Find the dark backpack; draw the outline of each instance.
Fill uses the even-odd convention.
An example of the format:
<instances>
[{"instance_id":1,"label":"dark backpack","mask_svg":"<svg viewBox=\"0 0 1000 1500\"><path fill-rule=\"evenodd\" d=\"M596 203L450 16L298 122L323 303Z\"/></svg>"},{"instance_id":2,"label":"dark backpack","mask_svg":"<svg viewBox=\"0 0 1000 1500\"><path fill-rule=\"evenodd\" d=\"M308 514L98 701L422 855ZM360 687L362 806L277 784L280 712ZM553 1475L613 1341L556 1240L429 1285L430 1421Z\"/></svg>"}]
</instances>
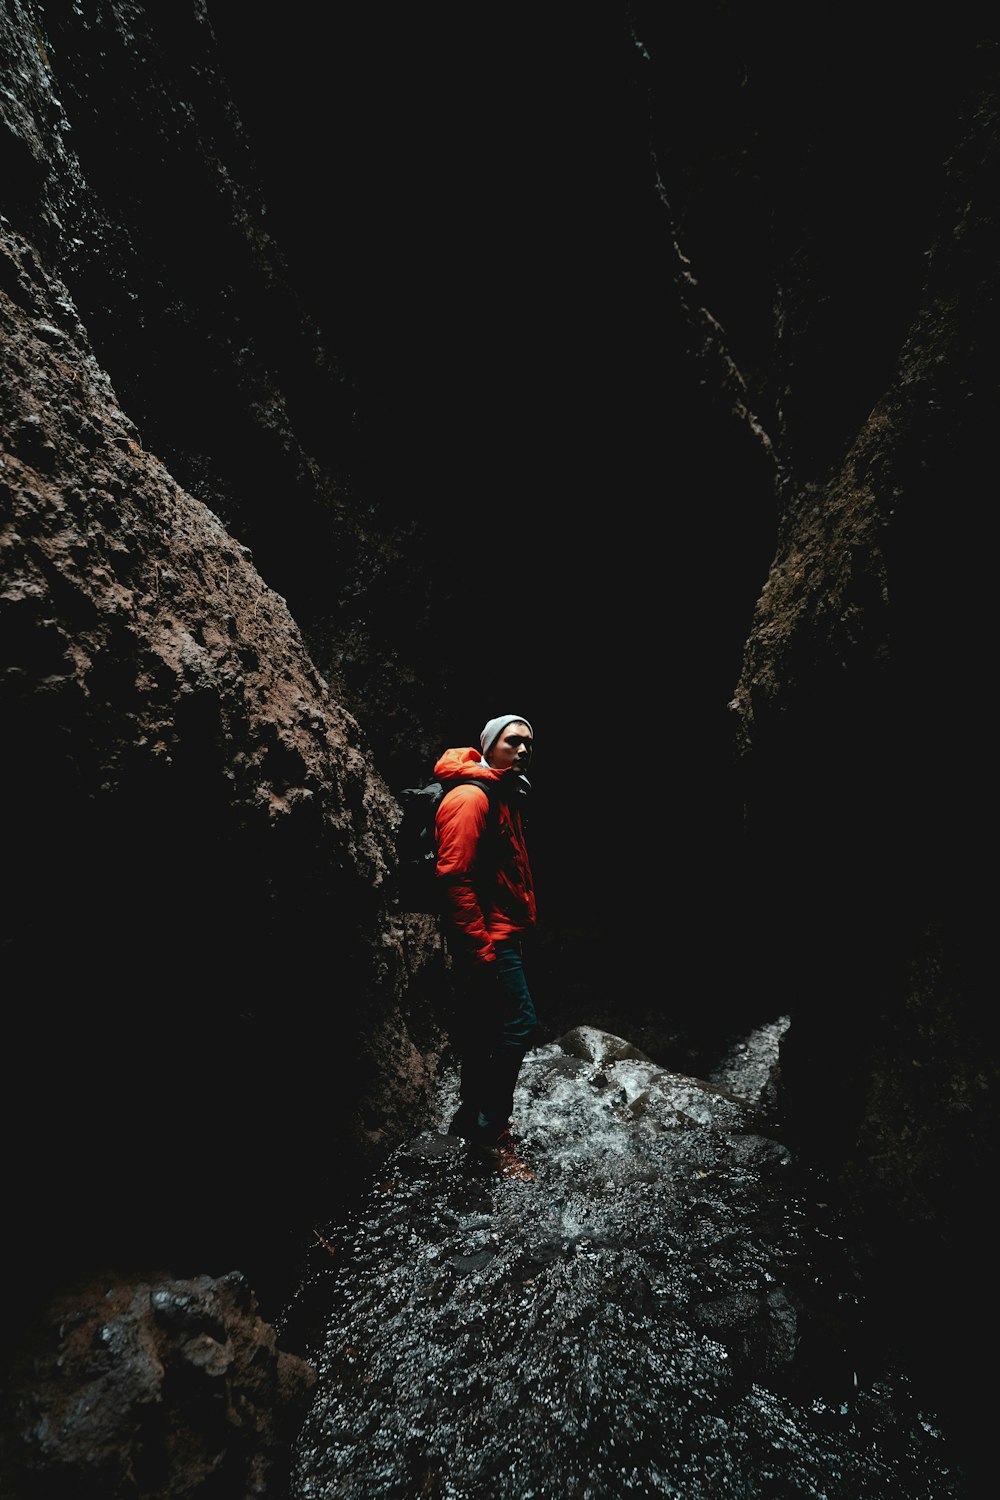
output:
<instances>
[{"instance_id":1,"label":"dark backpack","mask_svg":"<svg viewBox=\"0 0 1000 1500\"><path fill-rule=\"evenodd\" d=\"M403 788L395 794L404 814L396 834L397 871L400 906L403 911L441 914L442 910L440 884L436 875L436 813L443 798L455 787L473 782L487 793L489 804L487 827L481 847L480 865L489 846L485 838L494 833L497 822L497 782L467 777L448 777L417 787Z\"/></svg>"}]
</instances>

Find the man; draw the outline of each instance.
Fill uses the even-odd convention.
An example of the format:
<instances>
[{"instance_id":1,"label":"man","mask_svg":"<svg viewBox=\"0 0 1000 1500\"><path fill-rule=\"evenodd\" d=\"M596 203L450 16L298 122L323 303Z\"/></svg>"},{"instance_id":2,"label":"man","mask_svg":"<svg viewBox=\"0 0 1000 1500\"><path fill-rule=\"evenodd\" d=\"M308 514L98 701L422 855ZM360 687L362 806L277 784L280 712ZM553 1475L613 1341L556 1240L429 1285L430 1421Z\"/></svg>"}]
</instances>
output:
<instances>
[{"instance_id":1,"label":"man","mask_svg":"<svg viewBox=\"0 0 1000 1500\"><path fill-rule=\"evenodd\" d=\"M531 761L534 733L526 718L507 714L488 720L480 736L481 752L472 747L445 750L434 766L434 776L463 779L442 798L436 817L437 876L442 885L442 909L450 928L449 940L463 994L456 1039L461 1061L460 1105L448 1133L464 1137L475 1154L503 1176L522 1181L533 1181L535 1174L520 1158L510 1129L513 1095L521 1064L536 1031L536 1013L524 973L521 937L536 926L535 893L524 833L524 808L530 788L526 773Z\"/></svg>"}]
</instances>

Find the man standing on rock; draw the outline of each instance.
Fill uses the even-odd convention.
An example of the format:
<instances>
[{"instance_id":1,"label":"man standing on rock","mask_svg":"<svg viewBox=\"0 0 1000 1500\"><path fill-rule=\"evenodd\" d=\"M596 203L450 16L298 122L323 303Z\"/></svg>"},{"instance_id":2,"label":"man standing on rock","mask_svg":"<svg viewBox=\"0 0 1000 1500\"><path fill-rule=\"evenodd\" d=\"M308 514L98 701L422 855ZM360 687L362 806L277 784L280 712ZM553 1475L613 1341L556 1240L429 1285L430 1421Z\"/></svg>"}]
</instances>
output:
<instances>
[{"instance_id":1,"label":"man standing on rock","mask_svg":"<svg viewBox=\"0 0 1000 1500\"><path fill-rule=\"evenodd\" d=\"M524 717L506 714L489 720L482 731L479 751L473 747L444 750L433 770L439 780L461 778L441 799L436 816L437 856L436 869L451 949L457 966L462 1008L455 1039L461 1060L460 1105L448 1132L464 1138L475 1155L503 1176L522 1181L533 1181L535 1174L521 1159L510 1127L514 1091L520 1068L537 1028L535 1008L524 974L522 938L536 923L535 892L524 832L524 812L530 788L527 776L533 745L533 729Z\"/></svg>"}]
</instances>

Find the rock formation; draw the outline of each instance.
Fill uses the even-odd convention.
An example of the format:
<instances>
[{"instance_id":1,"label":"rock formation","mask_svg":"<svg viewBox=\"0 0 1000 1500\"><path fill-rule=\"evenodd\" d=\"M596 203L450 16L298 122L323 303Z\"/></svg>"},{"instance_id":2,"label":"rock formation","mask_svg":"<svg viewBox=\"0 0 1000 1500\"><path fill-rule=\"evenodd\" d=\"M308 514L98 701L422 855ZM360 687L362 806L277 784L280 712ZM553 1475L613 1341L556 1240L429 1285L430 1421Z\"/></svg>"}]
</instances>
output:
<instances>
[{"instance_id":1,"label":"rock formation","mask_svg":"<svg viewBox=\"0 0 1000 1500\"><path fill-rule=\"evenodd\" d=\"M681 21L639 3L501 36L450 32L444 19L326 18L294 4L258 33L236 5L12 0L0 17L0 229L3 776L7 799L3 944L11 1080L5 1092L18 1331L78 1277L124 1286L243 1272L272 1317L303 1235L424 1119L443 1049L447 967L433 924L404 923L392 893L393 787L515 698L539 729L537 851L546 922L535 957L540 1009L553 1028L599 1024L687 1073L739 1028L790 1014L780 1073L787 1131L822 1157L856 1213L856 1256L905 1315L917 1287L986 1274L988 1188L996 1158L996 1031L984 993L987 890L980 874L989 683L989 447L995 403L996 47L987 41L855 36L843 7L815 7L810 36L777 0L743 27L720 5ZM919 1327L929 1363L963 1369L973 1334L942 1302ZM640 817L621 773L652 758L658 776ZM954 1402L980 1420L973 1383L956 1382ZM579 879L613 863L597 895Z\"/></svg>"}]
</instances>

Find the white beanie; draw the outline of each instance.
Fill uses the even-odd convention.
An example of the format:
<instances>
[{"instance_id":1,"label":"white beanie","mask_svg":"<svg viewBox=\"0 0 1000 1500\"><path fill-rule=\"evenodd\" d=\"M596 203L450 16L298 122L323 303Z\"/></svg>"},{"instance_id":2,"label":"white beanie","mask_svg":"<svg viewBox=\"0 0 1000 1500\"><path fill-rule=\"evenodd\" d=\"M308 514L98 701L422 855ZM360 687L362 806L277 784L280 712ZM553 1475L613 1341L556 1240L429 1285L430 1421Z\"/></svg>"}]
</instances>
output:
<instances>
[{"instance_id":1,"label":"white beanie","mask_svg":"<svg viewBox=\"0 0 1000 1500\"><path fill-rule=\"evenodd\" d=\"M482 730L480 738L483 755L487 755L495 742L506 726L513 722L522 722L526 724L533 736L533 728L523 715L511 714L497 717L489 720Z\"/></svg>"}]
</instances>

